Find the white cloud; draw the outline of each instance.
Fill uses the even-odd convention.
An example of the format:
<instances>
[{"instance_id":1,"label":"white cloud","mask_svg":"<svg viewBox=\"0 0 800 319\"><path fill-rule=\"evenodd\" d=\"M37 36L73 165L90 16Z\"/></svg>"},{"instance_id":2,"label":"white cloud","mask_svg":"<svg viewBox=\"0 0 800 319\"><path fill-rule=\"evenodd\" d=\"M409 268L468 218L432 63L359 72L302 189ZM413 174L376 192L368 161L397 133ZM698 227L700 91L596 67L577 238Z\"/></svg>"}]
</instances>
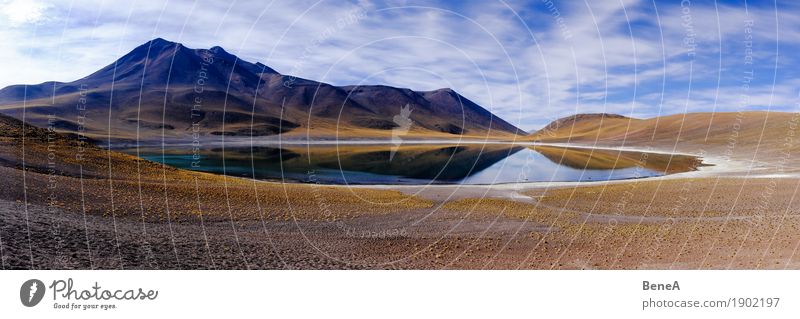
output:
<instances>
[{"instance_id":1,"label":"white cloud","mask_svg":"<svg viewBox=\"0 0 800 319\"><path fill-rule=\"evenodd\" d=\"M9 0L0 3L0 13L9 25L13 27L17 27L21 25L41 22L46 19L45 12L50 6L35 0Z\"/></svg>"},{"instance_id":2,"label":"white cloud","mask_svg":"<svg viewBox=\"0 0 800 319\"><path fill-rule=\"evenodd\" d=\"M682 24L682 9L676 4L658 4L657 12L650 1L555 2L562 20L557 20L541 1L487 2L454 5L408 1L393 1L389 3L324 1L275 1L197 2L182 0L99 4L86 0L65 1L29 6L12 21L3 9L4 23L18 27L0 29L1 43L14 43L13 48L0 51L0 86L51 80L72 81L109 64L132 48L152 38L161 37L193 47L221 46L247 60L263 62L280 72L336 84L384 84L422 90L450 87L508 120L528 129L539 127L556 118L580 112L616 112L646 116L683 111L687 96L691 96L690 110L712 107L730 108L728 100L709 100L696 93L720 91L735 88L741 76L742 7L699 5L690 8L698 48L695 60L686 57L686 26ZM800 44L800 11L790 8L778 10L777 31L773 8L752 6L748 12L756 22L755 35L759 43L754 53L761 82L754 84L754 92L770 89L775 74L774 103L789 103L796 94L786 82L799 74L790 51ZM780 41L779 69L775 69L776 41ZM570 30L571 38L563 37L563 28ZM352 19L358 9L367 14Z\"/></svg>"}]
</instances>

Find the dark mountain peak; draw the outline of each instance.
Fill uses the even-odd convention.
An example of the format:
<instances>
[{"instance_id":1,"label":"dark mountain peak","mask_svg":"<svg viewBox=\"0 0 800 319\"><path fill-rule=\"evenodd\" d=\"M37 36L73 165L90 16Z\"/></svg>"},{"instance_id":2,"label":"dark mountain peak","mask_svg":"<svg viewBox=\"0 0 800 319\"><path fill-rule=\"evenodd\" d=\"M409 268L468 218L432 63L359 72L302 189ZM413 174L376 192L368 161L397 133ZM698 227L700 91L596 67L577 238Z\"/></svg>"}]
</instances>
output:
<instances>
[{"instance_id":1,"label":"dark mountain peak","mask_svg":"<svg viewBox=\"0 0 800 319\"><path fill-rule=\"evenodd\" d=\"M451 101L455 100L461 102L460 100L467 100L463 97L454 90L450 88L442 88L437 90L422 92L425 97L429 99L440 100L444 101L447 100Z\"/></svg>"},{"instance_id":2,"label":"dark mountain peak","mask_svg":"<svg viewBox=\"0 0 800 319\"><path fill-rule=\"evenodd\" d=\"M263 74L279 74L278 72L271 68L259 62L251 63L242 59L235 55L230 53L220 46L213 46L206 51L210 52L213 56L214 60L223 61L231 65L235 64L237 67L242 68L256 75Z\"/></svg>"},{"instance_id":3,"label":"dark mountain peak","mask_svg":"<svg viewBox=\"0 0 800 319\"><path fill-rule=\"evenodd\" d=\"M223 48L219 46L215 46L208 49L208 50L214 54L216 58L221 58L231 60L236 59L236 56L233 55L228 52Z\"/></svg>"},{"instance_id":4,"label":"dark mountain peak","mask_svg":"<svg viewBox=\"0 0 800 319\"><path fill-rule=\"evenodd\" d=\"M215 46L209 49L197 49L189 48L179 43L159 38L155 38L138 46L115 62L79 81L93 87L99 87L113 83L118 87L127 85L133 87L138 87L142 85L152 85L159 87L176 86L180 87L193 86L200 70L206 69L205 85L207 90L251 92L255 89L256 85L264 75L274 75L276 71L262 64L256 64L240 59L219 46Z\"/></svg>"},{"instance_id":5,"label":"dark mountain peak","mask_svg":"<svg viewBox=\"0 0 800 319\"><path fill-rule=\"evenodd\" d=\"M162 38L158 37L151 40L144 44L142 45L145 45L149 43L151 46L159 46L157 47L167 46L180 45L179 43L166 40Z\"/></svg>"},{"instance_id":6,"label":"dark mountain peak","mask_svg":"<svg viewBox=\"0 0 800 319\"><path fill-rule=\"evenodd\" d=\"M455 92L453 89L449 88L439 88L441 89L437 89L429 92L435 93L442 92L452 93L456 93Z\"/></svg>"},{"instance_id":7,"label":"dark mountain peak","mask_svg":"<svg viewBox=\"0 0 800 319\"><path fill-rule=\"evenodd\" d=\"M342 86L341 88L346 91L353 93L376 92L381 92L390 91L401 92L405 94L416 94L416 92L408 88L393 87L386 85L379 84L375 85L354 85Z\"/></svg>"},{"instance_id":8,"label":"dark mountain peak","mask_svg":"<svg viewBox=\"0 0 800 319\"><path fill-rule=\"evenodd\" d=\"M181 136L192 120L200 120L206 134L279 134L300 126L310 130L320 127L319 133L340 125L358 130L367 129L376 130L378 135L384 135L395 126L394 118L406 104L412 107L411 120L421 128L433 132L455 134L480 134L499 130L505 134L518 132L516 127L498 118L485 109L448 88L425 92L382 85L336 86L311 80L282 75L262 63L250 63L216 45L210 48L189 48L176 42L155 38L140 45L114 62L84 78L68 83L46 83L30 86L13 86L0 90L0 106L7 106L7 114L19 114L18 101L26 101L28 115L38 117L37 124L48 123L47 114L56 113L63 117L63 130L75 130L75 100L79 89L91 90L86 97L86 104L101 107L111 113L96 112L95 123L115 122L114 127L94 126L95 134L127 137L143 128L153 129L153 133L172 131L171 136ZM196 102L197 86L202 81L203 119L192 119L186 115ZM255 120L258 124L257 130L250 130Z\"/></svg>"},{"instance_id":9,"label":"dark mountain peak","mask_svg":"<svg viewBox=\"0 0 800 319\"><path fill-rule=\"evenodd\" d=\"M167 53L172 55L181 44L169 41L159 38L157 38L146 42L138 46L131 51L120 58L112 65L120 65L128 63L137 63L142 61L147 58L154 59L160 55Z\"/></svg>"},{"instance_id":10,"label":"dark mountain peak","mask_svg":"<svg viewBox=\"0 0 800 319\"><path fill-rule=\"evenodd\" d=\"M174 49L177 47L181 46L181 44L163 39L164 38L155 38L140 45L130 52L132 53L137 52L147 51L152 52L158 52L163 51L169 49Z\"/></svg>"},{"instance_id":11,"label":"dark mountain peak","mask_svg":"<svg viewBox=\"0 0 800 319\"><path fill-rule=\"evenodd\" d=\"M450 101L456 100L460 102L460 100L465 98L459 94L454 90L450 88L443 88L431 91L421 92L426 98L432 99L443 100L441 99L452 100Z\"/></svg>"}]
</instances>

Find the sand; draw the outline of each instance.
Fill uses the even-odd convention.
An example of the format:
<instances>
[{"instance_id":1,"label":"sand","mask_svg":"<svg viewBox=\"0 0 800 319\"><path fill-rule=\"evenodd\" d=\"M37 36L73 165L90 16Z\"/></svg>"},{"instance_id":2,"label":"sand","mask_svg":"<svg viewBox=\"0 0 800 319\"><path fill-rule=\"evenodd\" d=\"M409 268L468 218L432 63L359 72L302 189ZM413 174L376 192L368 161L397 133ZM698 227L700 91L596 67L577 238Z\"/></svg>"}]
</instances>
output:
<instances>
[{"instance_id":1,"label":"sand","mask_svg":"<svg viewBox=\"0 0 800 319\"><path fill-rule=\"evenodd\" d=\"M454 186L334 186L265 182L174 169L126 155L89 146L82 150L83 161L76 161L77 143L64 137L50 143L42 130L29 133L23 152L22 139L17 135L0 138L0 173L4 187L0 188L0 256L3 269L651 269L749 269L800 268L796 255L800 241L800 206L795 199L800 181L795 172L796 160L739 151L730 156L705 151L704 158L716 165L694 171L650 179L586 183L548 183ZM655 151L670 152L670 145L655 146ZM683 147L680 152L694 154L699 150ZM768 154L780 154L771 148Z\"/></svg>"}]
</instances>

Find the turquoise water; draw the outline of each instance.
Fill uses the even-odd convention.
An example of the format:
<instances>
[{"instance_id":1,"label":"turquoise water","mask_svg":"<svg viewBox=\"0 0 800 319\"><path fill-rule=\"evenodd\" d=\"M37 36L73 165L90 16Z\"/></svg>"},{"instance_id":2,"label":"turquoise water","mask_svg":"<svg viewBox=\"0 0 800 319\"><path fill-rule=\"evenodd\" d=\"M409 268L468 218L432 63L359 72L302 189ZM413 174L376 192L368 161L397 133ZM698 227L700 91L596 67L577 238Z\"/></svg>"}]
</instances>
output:
<instances>
[{"instance_id":1,"label":"turquoise water","mask_svg":"<svg viewBox=\"0 0 800 319\"><path fill-rule=\"evenodd\" d=\"M497 145L445 146L406 146L394 149L390 146L337 146L293 145L285 148L269 147L242 147L206 150L197 153L176 146L168 149L154 148L142 148L137 151L142 158L180 168L235 176L292 182L309 182L329 184L462 184L469 185L526 182L615 180L659 176L667 174L667 169L651 163L658 162L670 162L670 158L656 158L663 155L628 152L573 150L548 147L546 151L535 148ZM136 155L137 149L123 150ZM676 171L688 171L694 167L687 167Z\"/></svg>"}]
</instances>

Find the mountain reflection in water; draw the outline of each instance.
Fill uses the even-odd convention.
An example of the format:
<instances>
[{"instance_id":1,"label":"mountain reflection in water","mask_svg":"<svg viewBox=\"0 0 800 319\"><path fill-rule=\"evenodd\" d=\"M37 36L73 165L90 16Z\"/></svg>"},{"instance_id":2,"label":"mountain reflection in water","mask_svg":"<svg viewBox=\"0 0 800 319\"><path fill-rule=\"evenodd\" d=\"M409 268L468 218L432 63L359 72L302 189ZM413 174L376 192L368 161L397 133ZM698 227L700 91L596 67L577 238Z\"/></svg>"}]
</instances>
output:
<instances>
[{"instance_id":1,"label":"mountain reflection in water","mask_svg":"<svg viewBox=\"0 0 800 319\"><path fill-rule=\"evenodd\" d=\"M697 158L690 156L607 150L568 148L545 146L515 146L499 144L472 144L468 145L409 145L396 148L392 157L393 145L285 145L281 148L273 147L227 147L201 151L201 158L192 165L193 157L191 150L178 147L166 149L139 148L139 155L145 159L180 168L267 180L275 180L340 184L489 184L521 182L582 181L614 180L657 176L693 170L702 162ZM123 151L136 154L135 148Z\"/></svg>"}]
</instances>

